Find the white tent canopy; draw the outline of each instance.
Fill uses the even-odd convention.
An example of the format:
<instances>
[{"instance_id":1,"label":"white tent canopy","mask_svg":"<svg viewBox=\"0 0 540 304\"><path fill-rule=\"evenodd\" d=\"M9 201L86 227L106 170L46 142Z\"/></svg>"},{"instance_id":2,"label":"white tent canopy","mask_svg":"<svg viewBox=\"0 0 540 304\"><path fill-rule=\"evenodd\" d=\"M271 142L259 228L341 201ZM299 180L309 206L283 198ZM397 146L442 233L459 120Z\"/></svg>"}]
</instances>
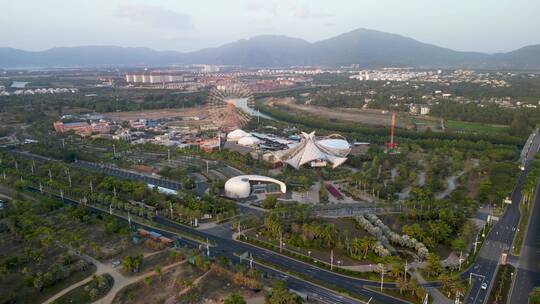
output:
<instances>
[{"instance_id":1,"label":"white tent canopy","mask_svg":"<svg viewBox=\"0 0 540 304\"><path fill-rule=\"evenodd\" d=\"M329 137L325 138L318 142L315 137L315 133L314 131L308 134L303 132L301 134L302 138L299 144L289 149L276 152L275 155L284 162L297 169L307 163L320 162L327 162L331 163L333 168L337 167L345 162L351 149L349 144L343 139L337 139Z\"/></svg>"}]
</instances>

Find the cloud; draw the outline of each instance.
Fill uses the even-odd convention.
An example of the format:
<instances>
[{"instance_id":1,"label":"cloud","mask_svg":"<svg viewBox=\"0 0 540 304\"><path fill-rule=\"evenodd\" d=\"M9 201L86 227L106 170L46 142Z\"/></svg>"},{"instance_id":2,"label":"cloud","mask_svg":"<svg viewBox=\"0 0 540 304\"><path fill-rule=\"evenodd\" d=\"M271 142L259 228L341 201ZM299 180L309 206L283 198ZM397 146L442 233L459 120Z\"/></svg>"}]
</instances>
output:
<instances>
[{"instance_id":1,"label":"cloud","mask_svg":"<svg viewBox=\"0 0 540 304\"><path fill-rule=\"evenodd\" d=\"M249 11L253 12L257 12L262 11L273 15L277 15L278 5L278 3L259 0L248 0L246 3L246 9Z\"/></svg>"},{"instance_id":2,"label":"cloud","mask_svg":"<svg viewBox=\"0 0 540 304\"><path fill-rule=\"evenodd\" d=\"M194 29L191 16L186 14L164 8L157 6L142 4L134 4L130 5L123 5L117 8L116 15L130 20L131 22L148 24L155 28L181 30L190 30Z\"/></svg>"},{"instance_id":3,"label":"cloud","mask_svg":"<svg viewBox=\"0 0 540 304\"><path fill-rule=\"evenodd\" d=\"M310 8L306 5L297 5L299 6L295 6L293 16L297 18L304 19L319 19L332 17L334 15L330 14L317 12L312 12Z\"/></svg>"}]
</instances>

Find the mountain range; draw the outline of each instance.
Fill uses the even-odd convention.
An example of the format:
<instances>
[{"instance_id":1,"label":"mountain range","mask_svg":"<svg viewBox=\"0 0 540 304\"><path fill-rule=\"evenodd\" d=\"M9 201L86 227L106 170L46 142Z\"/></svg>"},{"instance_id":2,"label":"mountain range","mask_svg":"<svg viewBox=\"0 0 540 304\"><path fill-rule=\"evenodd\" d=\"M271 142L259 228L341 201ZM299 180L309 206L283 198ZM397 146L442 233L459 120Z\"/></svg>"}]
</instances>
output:
<instances>
[{"instance_id":1,"label":"mountain range","mask_svg":"<svg viewBox=\"0 0 540 304\"><path fill-rule=\"evenodd\" d=\"M362 67L376 67L403 66L423 68L475 68L498 69L540 69L540 44L527 46L511 52L493 54L457 51L418 41L404 36L366 29L358 29L328 39L311 43L302 39L271 35L259 36L226 44L215 48L209 48L191 52L158 51L147 48L139 48L108 46L95 46L61 47L35 52L5 47L0 49L0 67L68 67L101 66L155 66L175 64L193 64L197 63L259 67L300 66L313 65L329 67L356 64Z\"/></svg>"}]
</instances>

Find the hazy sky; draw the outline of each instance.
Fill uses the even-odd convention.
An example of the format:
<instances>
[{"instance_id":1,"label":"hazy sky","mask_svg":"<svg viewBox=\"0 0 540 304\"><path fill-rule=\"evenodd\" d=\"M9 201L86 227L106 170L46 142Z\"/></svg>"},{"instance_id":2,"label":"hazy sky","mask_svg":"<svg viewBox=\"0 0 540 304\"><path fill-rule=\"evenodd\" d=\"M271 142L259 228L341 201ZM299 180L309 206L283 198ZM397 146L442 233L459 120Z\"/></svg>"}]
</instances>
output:
<instances>
[{"instance_id":1,"label":"hazy sky","mask_svg":"<svg viewBox=\"0 0 540 304\"><path fill-rule=\"evenodd\" d=\"M41 50L57 46L94 45L142 46L162 50L188 51L206 47L218 46L224 43L263 34L277 34L291 36L313 41L323 39L361 27L405 35L421 41L455 49L491 52L512 50L530 44L540 44L540 0L211 0L0 0L0 45L30 50Z\"/></svg>"}]
</instances>

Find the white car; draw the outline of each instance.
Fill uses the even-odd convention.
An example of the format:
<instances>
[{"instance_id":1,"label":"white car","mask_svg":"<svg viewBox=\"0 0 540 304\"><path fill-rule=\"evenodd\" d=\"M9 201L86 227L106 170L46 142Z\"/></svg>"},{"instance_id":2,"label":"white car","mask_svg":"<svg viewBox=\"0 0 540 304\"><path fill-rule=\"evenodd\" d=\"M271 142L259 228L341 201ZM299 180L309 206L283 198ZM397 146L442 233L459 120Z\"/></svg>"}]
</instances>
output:
<instances>
[{"instance_id":1,"label":"white car","mask_svg":"<svg viewBox=\"0 0 540 304\"><path fill-rule=\"evenodd\" d=\"M488 286L486 282L485 282L481 284L481 289L483 290L487 290L487 288Z\"/></svg>"},{"instance_id":2,"label":"white car","mask_svg":"<svg viewBox=\"0 0 540 304\"><path fill-rule=\"evenodd\" d=\"M113 261L111 264L112 268L115 268L119 266L120 265L120 261Z\"/></svg>"}]
</instances>

